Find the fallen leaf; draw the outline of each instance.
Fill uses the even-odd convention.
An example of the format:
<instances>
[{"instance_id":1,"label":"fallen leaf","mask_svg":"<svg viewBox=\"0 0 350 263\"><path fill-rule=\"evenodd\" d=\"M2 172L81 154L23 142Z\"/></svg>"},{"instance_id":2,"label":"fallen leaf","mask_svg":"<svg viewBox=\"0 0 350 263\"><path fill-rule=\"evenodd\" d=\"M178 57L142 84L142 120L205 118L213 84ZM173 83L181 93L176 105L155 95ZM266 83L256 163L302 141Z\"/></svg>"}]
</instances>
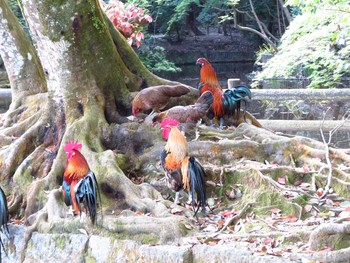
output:
<instances>
[{"instance_id":1,"label":"fallen leaf","mask_svg":"<svg viewBox=\"0 0 350 263\"><path fill-rule=\"evenodd\" d=\"M285 177L279 177L277 180L278 183L284 185L286 184L286 180Z\"/></svg>"},{"instance_id":2,"label":"fallen leaf","mask_svg":"<svg viewBox=\"0 0 350 263\"><path fill-rule=\"evenodd\" d=\"M262 226L255 226L254 228L249 231L249 233L257 232L262 229Z\"/></svg>"},{"instance_id":3,"label":"fallen leaf","mask_svg":"<svg viewBox=\"0 0 350 263\"><path fill-rule=\"evenodd\" d=\"M25 223L21 220L16 219L12 221L13 224L20 225L24 224Z\"/></svg>"},{"instance_id":4,"label":"fallen leaf","mask_svg":"<svg viewBox=\"0 0 350 263\"><path fill-rule=\"evenodd\" d=\"M174 214L179 214L183 213L183 210L176 207L172 209L171 208L171 213Z\"/></svg>"},{"instance_id":5,"label":"fallen leaf","mask_svg":"<svg viewBox=\"0 0 350 263\"><path fill-rule=\"evenodd\" d=\"M183 239L184 243L184 244L188 244L193 245L198 244L201 242L195 237L186 237Z\"/></svg>"},{"instance_id":6,"label":"fallen leaf","mask_svg":"<svg viewBox=\"0 0 350 263\"><path fill-rule=\"evenodd\" d=\"M219 229L215 226L213 225L208 225L207 227L202 230L205 232L215 232Z\"/></svg>"},{"instance_id":7,"label":"fallen leaf","mask_svg":"<svg viewBox=\"0 0 350 263\"><path fill-rule=\"evenodd\" d=\"M350 207L346 207L341 213L339 213L338 217L342 218L346 218L349 217L350 219Z\"/></svg>"},{"instance_id":8,"label":"fallen leaf","mask_svg":"<svg viewBox=\"0 0 350 263\"><path fill-rule=\"evenodd\" d=\"M193 228L193 226L188 224L184 224L185 228L189 229L190 230L194 229Z\"/></svg>"},{"instance_id":9,"label":"fallen leaf","mask_svg":"<svg viewBox=\"0 0 350 263\"><path fill-rule=\"evenodd\" d=\"M345 201L341 203L340 206L343 207L350 207L350 201Z\"/></svg>"},{"instance_id":10,"label":"fallen leaf","mask_svg":"<svg viewBox=\"0 0 350 263\"><path fill-rule=\"evenodd\" d=\"M295 186L299 186L304 182L300 181L296 181L292 184Z\"/></svg>"},{"instance_id":11,"label":"fallen leaf","mask_svg":"<svg viewBox=\"0 0 350 263\"><path fill-rule=\"evenodd\" d=\"M217 222L217 225L224 225L226 223L224 221L220 220Z\"/></svg>"},{"instance_id":12,"label":"fallen leaf","mask_svg":"<svg viewBox=\"0 0 350 263\"><path fill-rule=\"evenodd\" d=\"M226 210L221 212L220 211L221 216L223 216L225 218L233 217L235 215L234 211L230 210L232 211L228 211Z\"/></svg>"},{"instance_id":13,"label":"fallen leaf","mask_svg":"<svg viewBox=\"0 0 350 263\"><path fill-rule=\"evenodd\" d=\"M290 215L289 215L282 217L282 220L285 222L296 222L298 220L296 216L292 214Z\"/></svg>"},{"instance_id":14,"label":"fallen leaf","mask_svg":"<svg viewBox=\"0 0 350 263\"><path fill-rule=\"evenodd\" d=\"M207 200L207 204L210 206L214 206L215 202L214 198L208 198Z\"/></svg>"},{"instance_id":15,"label":"fallen leaf","mask_svg":"<svg viewBox=\"0 0 350 263\"><path fill-rule=\"evenodd\" d=\"M47 147L46 148L45 150L52 152L53 151L57 148L56 147L55 145L51 145Z\"/></svg>"},{"instance_id":16,"label":"fallen leaf","mask_svg":"<svg viewBox=\"0 0 350 263\"><path fill-rule=\"evenodd\" d=\"M274 208L270 209L271 212L275 214L281 214L282 211L279 209L277 208Z\"/></svg>"},{"instance_id":17,"label":"fallen leaf","mask_svg":"<svg viewBox=\"0 0 350 263\"><path fill-rule=\"evenodd\" d=\"M310 188L311 184L310 183L302 182L300 185L301 188Z\"/></svg>"},{"instance_id":18,"label":"fallen leaf","mask_svg":"<svg viewBox=\"0 0 350 263\"><path fill-rule=\"evenodd\" d=\"M206 239L204 243L207 244L212 245L216 245L221 239L210 237Z\"/></svg>"},{"instance_id":19,"label":"fallen leaf","mask_svg":"<svg viewBox=\"0 0 350 263\"><path fill-rule=\"evenodd\" d=\"M217 245L217 242L213 241L211 241L207 243L209 244L207 245L213 246Z\"/></svg>"},{"instance_id":20,"label":"fallen leaf","mask_svg":"<svg viewBox=\"0 0 350 263\"><path fill-rule=\"evenodd\" d=\"M88 235L88 232L84 229L78 229L79 232L85 235Z\"/></svg>"},{"instance_id":21,"label":"fallen leaf","mask_svg":"<svg viewBox=\"0 0 350 263\"><path fill-rule=\"evenodd\" d=\"M214 181L208 180L206 182L207 185L214 186L215 188L216 184Z\"/></svg>"},{"instance_id":22,"label":"fallen leaf","mask_svg":"<svg viewBox=\"0 0 350 263\"><path fill-rule=\"evenodd\" d=\"M304 212L307 213L308 213L312 210L313 206L308 204L304 206Z\"/></svg>"}]
</instances>

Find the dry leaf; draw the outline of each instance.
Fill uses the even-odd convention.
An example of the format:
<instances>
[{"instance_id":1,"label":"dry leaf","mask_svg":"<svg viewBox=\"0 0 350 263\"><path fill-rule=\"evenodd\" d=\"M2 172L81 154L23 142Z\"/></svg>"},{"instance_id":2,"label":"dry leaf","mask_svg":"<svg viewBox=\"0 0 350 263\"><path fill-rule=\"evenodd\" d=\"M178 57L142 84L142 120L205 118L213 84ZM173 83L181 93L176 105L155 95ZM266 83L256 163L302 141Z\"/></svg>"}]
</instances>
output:
<instances>
[{"instance_id":1,"label":"dry leaf","mask_svg":"<svg viewBox=\"0 0 350 263\"><path fill-rule=\"evenodd\" d=\"M298 221L297 217L295 215L291 214L292 215L288 215L284 217L282 217L282 220L285 222L294 222Z\"/></svg>"},{"instance_id":2,"label":"dry leaf","mask_svg":"<svg viewBox=\"0 0 350 263\"><path fill-rule=\"evenodd\" d=\"M308 213L312 210L313 206L308 204L304 206L304 212L307 213Z\"/></svg>"},{"instance_id":3,"label":"dry leaf","mask_svg":"<svg viewBox=\"0 0 350 263\"><path fill-rule=\"evenodd\" d=\"M286 180L285 177L279 177L277 180L278 183L284 185L286 184Z\"/></svg>"}]
</instances>

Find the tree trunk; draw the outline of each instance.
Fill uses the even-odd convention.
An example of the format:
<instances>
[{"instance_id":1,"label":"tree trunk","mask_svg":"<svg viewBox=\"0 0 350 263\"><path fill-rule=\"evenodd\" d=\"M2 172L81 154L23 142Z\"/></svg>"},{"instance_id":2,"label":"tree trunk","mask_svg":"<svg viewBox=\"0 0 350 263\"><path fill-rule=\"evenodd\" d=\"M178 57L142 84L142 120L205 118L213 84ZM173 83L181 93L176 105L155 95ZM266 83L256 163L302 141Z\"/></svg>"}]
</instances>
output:
<instances>
[{"instance_id":1,"label":"tree trunk","mask_svg":"<svg viewBox=\"0 0 350 263\"><path fill-rule=\"evenodd\" d=\"M155 191L145 186L137 186L128 179L118 166L125 153L116 153L112 151L110 145L123 149L120 141L112 131L119 128L117 122L123 122L126 115L130 114L131 92L153 84L171 83L150 73L142 64L135 53L118 31L111 27L111 23L105 19L97 1L74 1L58 2L33 0L35 1L23 1L23 9L36 49L25 36L14 16L9 9L5 1L0 2L0 34L6 36L0 40L1 46L0 50L10 77L13 99L10 110L3 116L0 128L0 174L7 193L13 188L9 202L10 210L22 215L18 207L23 206L26 218L44 207L47 197L43 190L58 188L61 183L66 160L62 145L71 140L79 141L83 146L82 151L92 169L96 174L104 196L119 201L113 207L130 207L135 210L148 211L160 206L148 198L158 196ZM12 179L14 184L10 186Z\"/></svg>"}]
</instances>

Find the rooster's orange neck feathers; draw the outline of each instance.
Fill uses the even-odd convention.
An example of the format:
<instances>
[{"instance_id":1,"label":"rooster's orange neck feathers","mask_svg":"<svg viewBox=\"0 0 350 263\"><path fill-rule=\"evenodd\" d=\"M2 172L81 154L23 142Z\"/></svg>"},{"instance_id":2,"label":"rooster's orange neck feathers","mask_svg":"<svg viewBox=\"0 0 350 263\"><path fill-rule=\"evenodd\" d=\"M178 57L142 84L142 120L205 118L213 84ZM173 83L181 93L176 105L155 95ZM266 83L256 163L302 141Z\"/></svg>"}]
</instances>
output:
<instances>
[{"instance_id":1,"label":"rooster's orange neck feathers","mask_svg":"<svg viewBox=\"0 0 350 263\"><path fill-rule=\"evenodd\" d=\"M64 179L67 183L69 185L74 181L79 180L84 177L88 172L90 169L88 164L84 156L79 151L82 147L82 145L78 143L73 141L74 142L70 142L65 145L64 149L67 155L67 162L64 174Z\"/></svg>"},{"instance_id":2,"label":"rooster's orange neck feathers","mask_svg":"<svg viewBox=\"0 0 350 263\"><path fill-rule=\"evenodd\" d=\"M212 108L214 112L215 116L221 116L224 114L224 110L222 102L223 92L222 88L219 83L217 77L216 73L214 69L210 63L206 60L206 59L202 58L200 59L201 63L200 78L200 83L203 83L204 85L201 90L200 94L202 94L206 91L210 91L213 95L213 101Z\"/></svg>"}]
</instances>

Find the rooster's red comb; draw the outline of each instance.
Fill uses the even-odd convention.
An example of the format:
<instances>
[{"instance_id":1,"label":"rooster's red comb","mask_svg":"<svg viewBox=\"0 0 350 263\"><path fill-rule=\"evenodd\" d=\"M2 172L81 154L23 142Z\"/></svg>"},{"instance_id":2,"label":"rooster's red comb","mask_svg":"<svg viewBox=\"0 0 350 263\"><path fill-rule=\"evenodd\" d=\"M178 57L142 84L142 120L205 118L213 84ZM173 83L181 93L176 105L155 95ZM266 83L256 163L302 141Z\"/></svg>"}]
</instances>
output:
<instances>
[{"instance_id":1,"label":"rooster's red comb","mask_svg":"<svg viewBox=\"0 0 350 263\"><path fill-rule=\"evenodd\" d=\"M176 119L170 118L166 118L168 119L163 120L160 125L161 125L161 128L165 128L167 126L172 126L176 127L178 125L178 121Z\"/></svg>"},{"instance_id":2,"label":"rooster's red comb","mask_svg":"<svg viewBox=\"0 0 350 263\"><path fill-rule=\"evenodd\" d=\"M196 64L204 64L208 62L208 60L204 58L198 58L196 62Z\"/></svg>"},{"instance_id":3,"label":"rooster's red comb","mask_svg":"<svg viewBox=\"0 0 350 263\"><path fill-rule=\"evenodd\" d=\"M69 152L74 151L72 150L77 150L79 151L82 147L83 146L79 143L74 141L71 141L67 143L64 148L64 151L68 153Z\"/></svg>"}]
</instances>

